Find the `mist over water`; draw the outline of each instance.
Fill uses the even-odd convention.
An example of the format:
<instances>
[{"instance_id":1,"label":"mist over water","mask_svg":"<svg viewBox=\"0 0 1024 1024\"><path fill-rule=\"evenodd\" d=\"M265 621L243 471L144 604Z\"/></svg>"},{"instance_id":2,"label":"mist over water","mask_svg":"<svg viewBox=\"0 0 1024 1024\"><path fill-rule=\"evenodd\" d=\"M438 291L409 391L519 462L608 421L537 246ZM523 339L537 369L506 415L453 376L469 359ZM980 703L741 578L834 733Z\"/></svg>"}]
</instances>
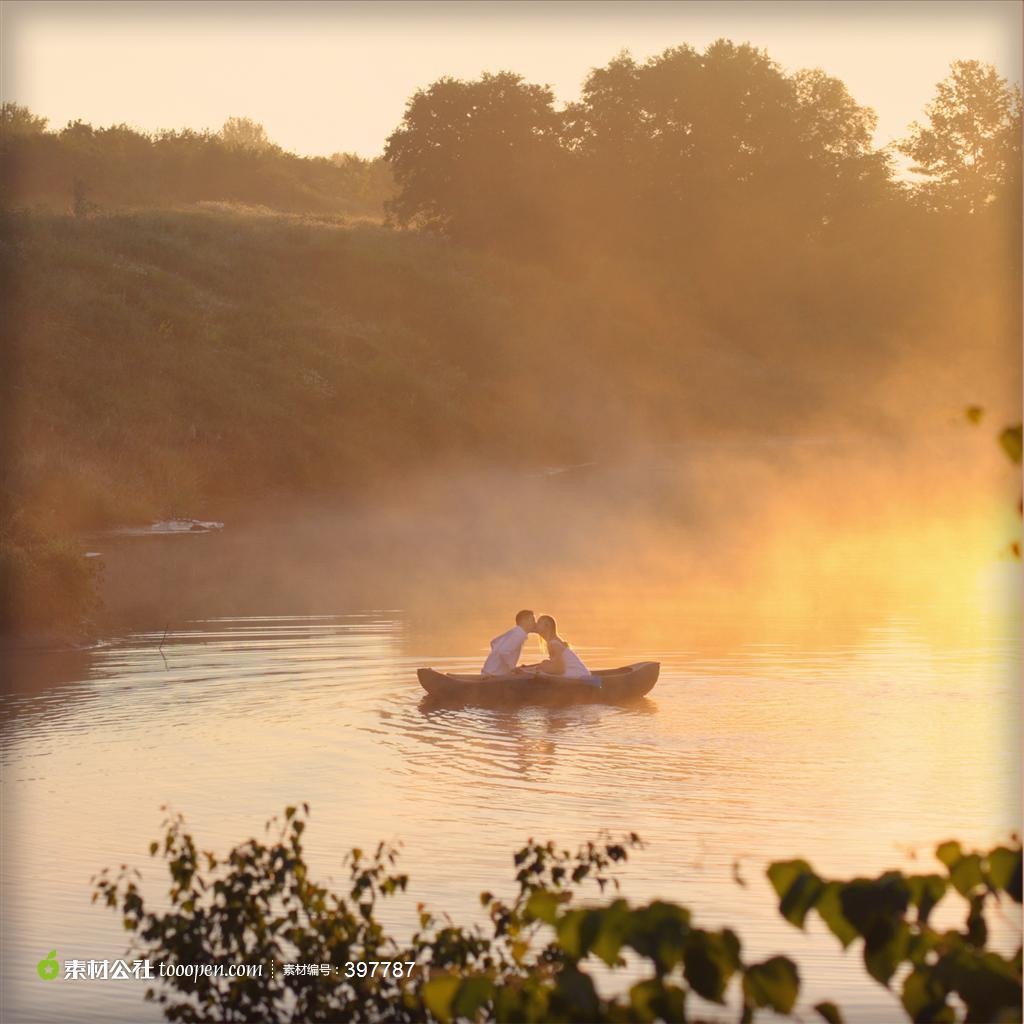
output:
<instances>
[{"instance_id":1,"label":"mist over water","mask_svg":"<svg viewBox=\"0 0 1024 1024\"><path fill-rule=\"evenodd\" d=\"M91 650L33 657L4 708L5 872L20 883L12 892L4 998L18 1020L64 1019L157 1020L134 983L90 983L88 1010L77 1005L74 984L38 986L34 962L56 944L61 958L122 957L126 941L117 916L88 902L90 874L126 861L144 870L144 893L157 897L162 878L145 850L160 831L161 803L183 812L200 846L224 852L297 800L313 807L306 847L315 876L341 882L346 849L400 839L411 891L384 910L385 922L408 931L419 899L462 922L477 918L479 891L511 891L511 853L530 836L574 845L605 829L638 832L649 844L620 874L628 899L670 898L692 906L701 924L736 926L751 956L789 952L801 966L805 1004L832 997L852 1021L891 1021L894 1000L816 924L800 934L779 918L762 870L770 859L800 855L826 874L849 875L929 864L933 845L953 835L972 845L1001 839L1016 826L1021 797L1018 761L1020 565L1004 555L1016 531L1013 475L984 436L952 425L943 433L886 447L865 438L815 436L653 447L624 458L529 473L424 474L362 503L267 503L227 515L224 533L160 538L93 538L106 563L108 613L118 636ZM417 666L475 671L491 638L525 605L550 614L589 666L604 667L650 658L662 662L661 679L649 698L632 707L480 709L431 705L416 683Z\"/></svg>"},{"instance_id":2,"label":"mist over water","mask_svg":"<svg viewBox=\"0 0 1024 1024\"><path fill-rule=\"evenodd\" d=\"M1020 529L1014 508L1019 483L986 433L953 423L940 432L889 440L851 436L811 436L661 445L576 465L534 470L430 470L342 500L283 499L217 511L228 524L222 534L161 538L92 538L105 561L107 618L113 628L163 629L205 615L332 614L356 608L400 608L432 636L450 636L462 653L480 652L519 606L552 612L572 641L593 641L573 616L601 617L600 634L621 643L656 643L662 630L704 633L722 617L722 642L741 641L759 619L800 621L800 631L829 630L846 635L861 608L883 613L929 603L937 578L947 593L978 601L978 566L1003 558ZM991 608L1012 615L1016 607L997 602Z\"/></svg>"}]
</instances>

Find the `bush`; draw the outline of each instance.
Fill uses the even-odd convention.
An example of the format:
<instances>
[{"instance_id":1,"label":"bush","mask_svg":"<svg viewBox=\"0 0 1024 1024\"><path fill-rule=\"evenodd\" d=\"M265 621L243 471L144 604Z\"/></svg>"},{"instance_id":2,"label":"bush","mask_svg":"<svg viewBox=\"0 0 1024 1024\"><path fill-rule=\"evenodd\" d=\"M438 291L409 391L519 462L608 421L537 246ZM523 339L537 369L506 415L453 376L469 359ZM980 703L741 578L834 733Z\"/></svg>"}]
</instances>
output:
<instances>
[{"instance_id":1,"label":"bush","mask_svg":"<svg viewBox=\"0 0 1024 1024\"><path fill-rule=\"evenodd\" d=\"M221 861L211 852L200 852L179 815L167 818L165 836L149 848L168 864L170 887L166 910L149 910L137 887L138 872L123 865L117 876L105 870L94 879L94 896L121 914L138 947L132 954L169 965L224 962L275 965L271 978L167 977L146 995L162 1004L169 1021L353 1021L685 1021L691 994L724 1006L732 987L748 1022L764 1007L789 1015L800 993L800 976L794 961L780 955L753 964L743 959L741 940L734 931L700 929L687 908L664 900L636 906L619 897L600 903L580 903L583 885L618 890L615 870L642 841L636 836L585 844L575 853L531 841L514 855L518 892L509 904L486 892L479 897L491 920L488 929L440 920L419 904L419 927L407 944L390 937L376 918L377 902L407 888L408 876L395 873L396 850L382 843L371 857L354 848L348 856L349 890L337 896L310 879L301 844L309 805L287 808L277 837L264 843L250 838ZM772 864L768 871L785 917L800 927L813 908L844 945L862 938L866 968L875 979L887 986L901 965L910 968L903 981L903 1005L913 1021L952 1021L958 1018L949 996L958 995L966 1009L965 1021L1020 1021L1021 953L1009 960L989 949L983 914L988 900L1021 900L1021 847L1018 839L983 854L965 852L954 842L937 849L947 873L907 877L897 872L846 882L822 880L803 860ZM600 996L587 967L600 961L613 971L625 966L625 953L641 963L642 975L623 996ZM966 929L938 932L927 923L936 904L953 891L968 902ZM402 963L401 973L381 970L347 974L346 964ZM285 973L285 963L329 964L327 975ZM834 1003L820 1003L815 1009L827 1021L842 1020Z\"/></svg>"}]
</instances>

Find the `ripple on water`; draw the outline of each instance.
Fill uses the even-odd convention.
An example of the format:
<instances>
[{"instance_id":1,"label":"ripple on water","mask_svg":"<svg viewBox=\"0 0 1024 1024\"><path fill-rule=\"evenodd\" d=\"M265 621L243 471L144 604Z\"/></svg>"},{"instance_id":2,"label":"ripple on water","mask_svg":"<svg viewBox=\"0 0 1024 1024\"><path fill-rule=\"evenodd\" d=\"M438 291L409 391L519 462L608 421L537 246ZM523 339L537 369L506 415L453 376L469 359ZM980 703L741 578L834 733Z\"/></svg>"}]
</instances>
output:
<instances>
[{"instance_id":1,"label":"ripple on water","mask_svg":"<svg viewBox=\"0 0 1024 1024\"><path fill-rule=\"evenodd\" d=\"M345 849L385 838L401 838L414 896L465 920L479 914L477 892L511 884L510 855L529 835L574 844L603 829L639 832L650 844L623 873L624 892L635 900L659 896L687 901L708 924L733 923L754 952L792 951L816 992L844 1003L850 1020L887 1020L891 1003L822 932L796 933L779 921L761 871L770 858L802 854L832 874L882 870L954 832L969 842L984 842L1012 829L1019 786L1013 737L1005 722L1020 661L1016 639L980 635L975 646L946 646L908 622L863 631L863 641L813 649L768 639L712 652L685 642L651 652L580 647L584 659L618 664L656 656L664 667L653 695L633 707L493 708L432 706L416 684L415 668L425 663L472 671L477 661L413 639L401 612L369 612L350 616L221 619L189 623L182 629L137 634L93 650L80 676L5 701L4 799L16 829L5 870L14 881L4 997L26 1022L67 1012L70 986L53 986L43 1007L26 970L59 938L64 956L120 956L125 941L117 919L88 904L88 877L105 864L146 863L145 848L158 831L164 802L184 812L202 845L220 849L259 831L265 818L304 798L314 807L306 850L317 874L337 876ZM140 1020L139 992L99 987L89 993L98 1020ZM411 922L409 903L385 912L398 928ZM737 858L748 887L734 881Z\"/></svg>"}]
</instances>

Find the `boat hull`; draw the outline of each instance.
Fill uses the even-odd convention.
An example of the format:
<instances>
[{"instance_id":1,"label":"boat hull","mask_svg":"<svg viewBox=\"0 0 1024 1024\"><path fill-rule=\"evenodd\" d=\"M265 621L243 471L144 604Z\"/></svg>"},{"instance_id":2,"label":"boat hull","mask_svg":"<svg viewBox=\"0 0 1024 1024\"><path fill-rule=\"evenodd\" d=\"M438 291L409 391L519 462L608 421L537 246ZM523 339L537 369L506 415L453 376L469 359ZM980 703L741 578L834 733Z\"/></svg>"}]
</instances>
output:
<instances>
[{"instance_id":1,"label":"boat hull","mask_svg":"<svg viewBox=\"0 0 1024 1024\"><path fill-rule=\"evenodd\" d=\"M430 668L419 669L417 673L420 684L429 695L438 699L475 703L625 703L645 697L659 680L660 664L656 662L642 662L620 668L595 671L594 676L600 679L600 686L591 681L546 675L535 676L518 674L495 677L464 674L442 673Z\"/></svg>"}]
</instances>

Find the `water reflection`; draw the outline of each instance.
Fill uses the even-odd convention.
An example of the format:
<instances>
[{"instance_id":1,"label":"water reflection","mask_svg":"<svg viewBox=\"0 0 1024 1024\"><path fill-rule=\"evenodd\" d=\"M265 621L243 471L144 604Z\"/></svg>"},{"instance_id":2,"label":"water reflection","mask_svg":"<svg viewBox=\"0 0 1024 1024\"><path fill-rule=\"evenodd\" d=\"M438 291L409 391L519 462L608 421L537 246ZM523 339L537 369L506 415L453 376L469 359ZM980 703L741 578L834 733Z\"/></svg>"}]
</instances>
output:
<instances>
[{"instance_id":1,"label":"water reflection","mask_svg":"<svg viewBox=\"0 0 1024 1024\"><path fill-rule=\"evenodd\" d=\"M558 739L577 730L594 731L605 716L643 716L657 714L658 706L652 699L644 698L626 707L615 707L592 704L563 707L537 705L526 707L482 707L468 703L426 696L417 705L423 722L418 723L408 718L396 717L395 724L402 730L393 737L396 746L405 746L411 740L434 748L413 759L413 763L431 767L438 756L444 760L457 754L465 758L466 748L485 753L474 767L484 774L499 778L509 774L508 768L526 777L535 777L538 772L551 772L558 762Z\"/></svg>"}]
</instances>

